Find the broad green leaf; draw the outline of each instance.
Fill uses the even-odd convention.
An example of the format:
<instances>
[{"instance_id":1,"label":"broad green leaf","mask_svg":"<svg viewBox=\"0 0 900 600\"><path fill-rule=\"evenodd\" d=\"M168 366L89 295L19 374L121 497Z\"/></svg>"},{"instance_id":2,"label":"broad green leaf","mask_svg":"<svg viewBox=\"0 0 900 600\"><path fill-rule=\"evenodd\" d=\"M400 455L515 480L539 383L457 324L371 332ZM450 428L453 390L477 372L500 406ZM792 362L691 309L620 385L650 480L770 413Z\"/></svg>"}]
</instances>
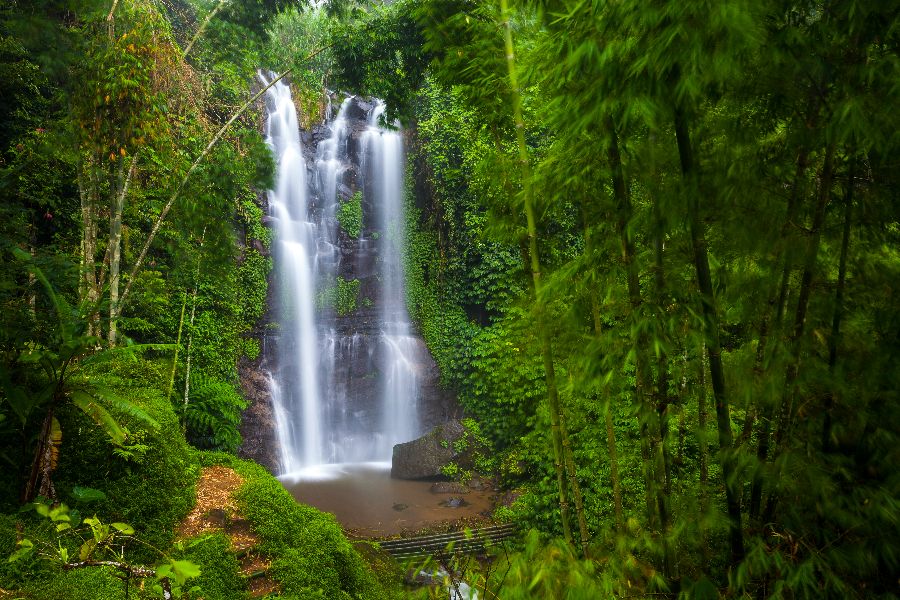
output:
<instances>
[{"instance_id":1,"label":"broad green leaf","mask_svg":"<svg viewBox=\"0 0 900 600\"><path fill-rule=\"evenodd\" d=\"M88 503L106 499L106 494L102 491L94 488L78 486L77 485L73 487L71 494L76 501Z\"/></svg>"},{"instance_id":2,"label":"broad green leaf","mask_svg":"<svg viewBox=\"0 0 900 600\"><path fill-rule=\"evenodd\" d=\"M198 565L190 561L184 560L172 560L170 563L172 567L177 584L182 585L187 579L199 576L201 571Z\"/></svg>"},{"instance_id":3,"label":"broad green leaf","mask_svg":"<svg viewBox=\"0 0 900 600\"><path fill-rule=\"evenodd\" d=\"M113 528L126 535L131 535L135 533L135 531L133 527L125 523L115 522L110 524Z\"/></svg>"},{"instance_id":4,"label":"broad green leaf","mask_svg":"<svg viewBox=\"0 0 900 600\"><path fill-rule=\"evenodd\" d=\"M10 555L7 562L15 562L30 555L33 549L33 543L27 539L23 539L17 542L19 548Z\"/></svg>"},{"instance_id":5,"label":"broad green leaf","mask_svg":"<svg viewBox=\"0 0 900 600\"><path fill-rule=\"evenodd\" d=\"M81 546L79 550L79 559L83 561L87 560L91 555L97 545L97 540L90 538L84 542Z\"/></svg>"}]
</instances>

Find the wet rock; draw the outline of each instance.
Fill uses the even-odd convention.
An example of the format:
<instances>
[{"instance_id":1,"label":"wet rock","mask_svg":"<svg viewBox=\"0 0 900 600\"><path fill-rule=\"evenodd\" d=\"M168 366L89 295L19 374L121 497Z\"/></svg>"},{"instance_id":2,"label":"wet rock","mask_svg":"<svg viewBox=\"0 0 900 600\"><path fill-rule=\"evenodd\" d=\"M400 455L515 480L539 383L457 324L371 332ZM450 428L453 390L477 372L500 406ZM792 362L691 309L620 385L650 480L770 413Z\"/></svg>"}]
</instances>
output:
<instances>
[{"instance_id":1,"label":"wet rock","mask_svg":"<svg viewBox=\"0 0 900 600\"><path fill-rule=\"evenodd\" d=\"M466 433L462 424L457 420L452 420L437 426L420 438L405 443L394 445L393 450L391 476L400 479L419 479L443 476L442 468L448 464L455 461L461 457L461 453L454 448L454 443Z\"/></svg>"},{"instance_id":2,"label":"wet rock","mask_svg":"<svg viewBox=\"0 0 900 600\"><path fill-rule=\"evenodd\" d=\"M484 491L489 489L492 487L489 481L487 481L476 476L471 479L468 484L468 489L475 491Z\"/></svg>"},{"instance_id":3,"label":"wet rock","mask_svg":"<svg viewBox=\"0 0 900 600\"><path fill-rule=\"evenodd\" d=\"M458 508L469 505L464 499L456 497L452 497L440 503L440 505L449 508Z\"/></svg>"},{"instance_id":4,"label":"wet rock","mask_svg":"<svg viewBox=\"0 0 900 600\"><path fill-rule=\"evenodd\" d=\"M408 506L407 504L400 503L396 503L392 506L393 510L400 512L399 511L407 510Z\"/></svg>"},{"instance_id":5,"label":"wet rock","mask_svg":"<svg viewBox=\"0 0 900 600\"><path fill-rule=\"evenodd\" d=\"M470 489L460 483L449 481L440 481L431 485L430 492L437 494L468 494Z\"/></svg>"},{"instance_id":6,"label":"wet rock","mask_svg":"<svg viewBox=\"0 0 900 600\"><path fill-rule=\"evenodd\" d=\"M274 217L267 215L263 215L260 220L262 225L266 227L270 227L271 228L277 226L277 221Z\"/></svg>"},{"instance_id":7,"label":"wet rock","mask_svg":"<svg viewBox=\"0 0 900 600\"><path fill-rule=\"evenodd\" d=\"M269 251L260 240L255 239L251 241L250 247L258 252L262 256L266 257L270 255Z\"/></svg>"},{"instance_id":8,"label":"wet rock","mask_svg":"<svg viewBox=\"0 0 900 600\"><path fill-rule=\"evenodd\" d=\"M337 194L342 200L346 200L352 197L353 193L353 189L349 186L340 182L337 186Z\"/></svg>"},{"instance_id":9,"label":"wet rock","mask_svg":"<svg viewBox=\"0 0 900 600\"><path fill-rule=\"evenodd\" d=\"M242 437L242 443L237 452L240 457L256 461L273 473L277 472L279 462L278 455L279 446L276 434L276 425L267 373L261 365L261 360L250 361L243 357L239 363L238 368L243 395L249 402L248 408L243 412L240 430Z\"/></svg>"}]
</instances>

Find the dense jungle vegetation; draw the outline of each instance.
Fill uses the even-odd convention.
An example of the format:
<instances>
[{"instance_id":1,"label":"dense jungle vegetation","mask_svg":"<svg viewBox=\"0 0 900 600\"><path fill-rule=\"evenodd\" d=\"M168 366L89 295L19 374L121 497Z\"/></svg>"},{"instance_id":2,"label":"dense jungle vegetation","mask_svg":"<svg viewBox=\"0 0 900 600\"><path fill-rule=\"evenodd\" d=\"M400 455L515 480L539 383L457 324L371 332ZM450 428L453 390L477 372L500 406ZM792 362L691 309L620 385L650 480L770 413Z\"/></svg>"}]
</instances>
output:
<instances>
[{"instance_id":1,"label":"dense jungle vegetation","mask_svg":"<svg viewBox=\"0 0 900 600\"><path fill-rule=\"evenodd\" d=\"M235 459L243 400L236 365L256 357L271 260L258 194L272 183L273 161L263 140L258 67L288 74L305 128L321 120L326 88L380 97L404 127L408 162L406 277L409 309L482 446L476 469L497 479L517 500L496 514L531 528L498 570L468 563L462 576L486 598L894 598L900 583L900 402L900 114L900 6L888 0L617 0L328 0L317 8L292 0L10 0L0 10L0 470L0 598L244 597L247 585L223 536L176 539L175 528L191 508L200 466L229 465L245 479L236 501L259 536L283 598L387 598L429 593L401 590L394 570L354 551L331 517L297 504L260 466ZM340 216L349 234L360 229L358 199Z\"/></svg>"}]
</instances>

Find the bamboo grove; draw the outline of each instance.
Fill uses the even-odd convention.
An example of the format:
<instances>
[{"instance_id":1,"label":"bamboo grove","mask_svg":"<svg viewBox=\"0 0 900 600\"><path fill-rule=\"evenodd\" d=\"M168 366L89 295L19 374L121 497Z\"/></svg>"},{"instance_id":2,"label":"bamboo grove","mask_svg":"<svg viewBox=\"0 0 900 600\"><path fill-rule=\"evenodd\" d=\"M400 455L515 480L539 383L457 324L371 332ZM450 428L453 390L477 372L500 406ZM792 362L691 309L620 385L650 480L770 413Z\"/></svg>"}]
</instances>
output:
<instances>
[{"instance_id":1,"label":"bamboo grove","mask_svg":"<svg viewBox=\"0 0 900 600\"><path fill-rule=\"evenodd\" d=\"M129 519L154 518L161 547L168 543L199 467L178 427L197 448L234 452L241 440L237 363L260 356L252 331L265 310L270 240L255 193L271 183L272 163L261 137L256 68L287 72L306 128L321 119L327 90L375 96L387 101L386 123L402 121L408 162L405 272L408 309L483 448L476 469L495 480L508 500L494 515L532 528L504 569L475 564L463 576L487 598L895 598L900 567L900 403L900 135L900 6L888 0L329 0L321 4L272 0L40 0L38 13L21 1L0 8L0 143L0 275L0 367L1 459L18 484L0 497L8 514L38 494L52 497L54 470L100 488L107 478L89 458L101 454L68 409L77 408L102 427L119 457L120 487L141 500L125 509ZM175 500L160 496L172 476L184 493ZM124 399L105 391L105 384L126 390ZM152 478L145 452L160 464Z\"/></svg>"},{"instance_id":2,"label":"bamboo grove","mask_svg":"<svg viewBox=\"0 0 900 600\"><path fill-rule=\"evenodd\" d=\"M529 479L545 500L533 503L558 515L549 526L583 557L599 564L610 595L638 585L645 591L702 595L711 581L726 594L765 597L858 597L888 593L897 564L890 531L896 531L897 462L897 178L898 12L890 3L846 1L828 2L490 2L413 2L358 17L370 30L352 29L350 47L374 67L362 74L345 64L342 72L375 93L399 95L383 68L416 68L401 49L417 43L429 60L424 84L396 109L418 128L417 174L429 184L416 192L425 230L434 230L441 255L426 269L446 314L456 287L479 286L470 275L448 272L446 256L463 252L458 198L468 194L469 209L490 221L465 243L506 245L522 257L517 266L492 267L526 273L518 300L488 311L488 328L515 321L531 347L529 356L493 351L507 370L529 360L542 373L544 398L535 404L508 402L535 415L520 431L537 430L544 444L543 467ZM492 418L472 397L472 379L456 378L462 403L479 418ZM429 342L433 349L459 333L443 316ZM454 359L477 373L480 348ZM529 442L494 438L513 455ZM429 308L414 306L428 338ZM489 250L474 260L487 265Z\"/></svg>"}]
</instances>

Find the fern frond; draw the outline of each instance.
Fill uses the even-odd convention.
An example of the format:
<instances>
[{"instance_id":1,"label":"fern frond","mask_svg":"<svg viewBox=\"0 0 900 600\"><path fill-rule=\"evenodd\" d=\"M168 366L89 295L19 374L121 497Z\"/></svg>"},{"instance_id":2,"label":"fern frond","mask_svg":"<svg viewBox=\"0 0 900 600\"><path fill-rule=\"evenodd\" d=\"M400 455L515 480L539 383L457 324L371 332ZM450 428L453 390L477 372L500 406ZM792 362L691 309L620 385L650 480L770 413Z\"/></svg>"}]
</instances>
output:
<instances>
[{"instance_id":1,"label":"fern frond","mask_svg":"<svg viewBox=\"0 0 900 600\"><path fill-rule=\"evenodd\" d=\"M106 404L117 411L133 418L154 429L158 429L160 426L158 422L138 405L126 399L109 389L95 384L92 387L92 391Z\"/></svg>"}]
</instances>

